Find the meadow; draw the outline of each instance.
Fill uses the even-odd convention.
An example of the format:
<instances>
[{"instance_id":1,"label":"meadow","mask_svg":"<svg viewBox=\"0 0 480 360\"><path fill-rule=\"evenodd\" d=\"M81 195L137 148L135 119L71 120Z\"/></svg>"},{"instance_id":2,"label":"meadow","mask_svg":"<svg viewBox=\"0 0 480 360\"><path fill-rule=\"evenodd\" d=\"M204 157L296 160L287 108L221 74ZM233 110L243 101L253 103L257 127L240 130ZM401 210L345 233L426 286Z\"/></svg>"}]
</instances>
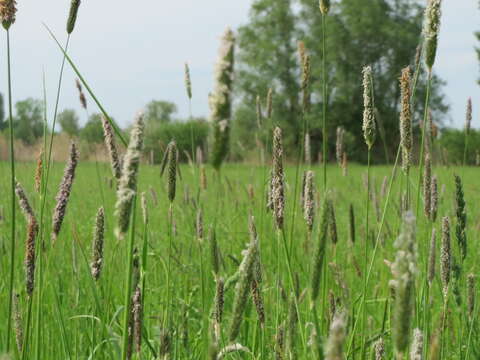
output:
<instances>
[{"instance_id":1,"label":"meadow","mask_svg":"<svg viewBox=\"0 0 480 360\"><path fill-rule=\"evenodd\" d=\"M286 176L286 215L283 241L277 232L274 219L266 207L268 167L228 164L219 175L207 167L207 189L201 189L198 166L182 166L172 207L173 221L169 220L168 180L160 177L160 167L141 164L138 191L145 194L149 223L143 223L139 201L133 236L140 257L147 243L145 268L140 275L144 288L142 347L135 359L165 358L199 359L207 357L211 344L212 309L216 291L214 264L219 261L218 276L226 280L236 273L244 250L250 241L248 218L253 215L257 230L262 279L261 288L265 319L261 323L252 299L247 301L239 334L234 344L241 344L244 351L233 352L225 358L274 358L277 352L294 352L296 358L311 358L326 344L335 309L344 308L350 313L344 351L347 359L361 359L363 333L366 340L365 350L372 358L374 345L381 338L385 344L385 358L392 358L392 315L395 304L389 283L393 276L385 261L394 262L396 252L394 245L402 224L400 194L406 177L398 170L389 196L388 191L392 173L392 167L380 166L371 168L370 237L365 234L366 167L351 164L345 177L338 166L328 166L330 198L334 204L337 236L334 243L330 233L326 247L318 306L316 327L309 298L315 247L319 237L318 208L323 200L322 192L318 191L316 197L317 216L312 236L308 239L299 189L295 189L296 167L288 166ZM81 163L78 168L62 230L54 243L50 238L50 211L46 211L46 223L43 237L39 237L37 250L42 269L37 275L30 333L23 329L23 343L30 337L28 353L40 352L39 358L92 359L111 359L120 357L122 342L125 277L129 251L127 238L120 241L114 234L116 193L109 164ZM466 275L476 270L475 261L479 249L475 234L478 229L478 187L475 175L479 169L437 167L434 172L439 180L439 219L432 224L425 218L421 205L417 223L418 271L415 277L413 327L425 332L425 353L435 351L441 340L445 359L472 359L478 357L477 308L469 318ZM425 305L431 228L438 230L437 255L440 249L441 217L449 215L452 220L452 246L458 259L460 255L453 234L455 220L455 197L454 172L462 177L468 212L468 252L458 284L460 305L451 291L446 328L441 332L444 305L439 262L435 263L435 276ZM23 262L27 223L22 219L17 223L18 235L15 288L20 295L18 310L24 328L28 314ZM96 212L102 206L105 210L104 258L100 278L95 282L90 270ZM2 198L2 294L6 293L10 246L7 236L10 216L7 197ZM35 163L17 163L17 178L24 186L33 207L39 208L39 197L34 188ZM232 344L228 337L234 298L232 289L225 292L223 317L220 328L220 349ZM366 248L372 269L365 297L365 328L352 329L356 319L364 319L360 304L364 285ZM54 208L55 185L61 181L63 164L54 162L46 209ZM215 232L219 259L212 258L211 228ZM355 240L350 235L350 204L355 213ZM291 286L284 247L286 243L295 287ZM203 216L203 236L197 233L197 214L201 209ZM4 194L8 192L8 177L2 177L1 188ZM380 242L374 259L372 255L378 234ZM2 300L0 311L5 315L7 302ZM314 187L321 189L321 183L317 175ZM297 298L298 320L294 304L293 295ZM313 167L314 173L321 174L321 167ZM7 164L3 163L1 173L7 173ZM1 348L5 347L5 336L1 336ZM384 210L385 220L379 233Z\"/></svg>"},{"instance_id":2,"label":"meadow","mask_svg":"<svg viewBox=\"0 0 480 360\"><path fill-rule=\"evenodd\" d=\"M16 3L12 0L0 1L0 17L7 36L8 91L8 163L0 162L0 303L0 359L286 359L365 360L480 359L476 274L479 223L477 167L468 167L469 141L472 117L471 99L467 107L462 159L449 159L465 166L451 167L438 143L439 135L429 109L441 14L441 0L429 0L426 8L422 40L414 65L399 69L399 144L394 164L380 165L375 162L375 142L388 146L375 103L375 66L365 65L357 77L363 88L363 128L356 135L364 147L368 165L349 163L345 129L336 127L336 152L329 154L328 142L333 132L327 100L321 104L321 128L311 129L311 55L301 40L298 45L300 83L298 141L293 150L283 147L289 134L277 120L273 104L278 100L273 89L256 98L255 162L235 163L229 157L234 79L235 33L227 28L222 38L214 77L214 88L210 96L209 145L194 146L194 127L190 128L191 149L180 149L174 138L168 145L152 142L163 158L161 165L148 165L156 160L143 150L149 121L140 111L126 132L111 118L68 53L70 35L74 31L80 0L73 0L67 22L67 40L63 46L49 28L45 27L63 57L52 118L48 118L46 105L37 162L22 162L15 154L15 123L12 114L10 28L15 23ZM67 64L76 73L80 101L86 110L86 93L101 112L102 138L110 162L90 162L80 156L74 135L67 153L55 136L63 72ZM330 0L318 1L322 25L322 99L328 99L325 18L330 14ZM421 73L427 76L423 120L413 112ZM322 147L320 164L313 161L310 129L322 134ZM189 68L185 64L185 88L189 101L193 97ZM53 161L57 152L64 152L66 163Z\"/></svg>"}]
</instances>

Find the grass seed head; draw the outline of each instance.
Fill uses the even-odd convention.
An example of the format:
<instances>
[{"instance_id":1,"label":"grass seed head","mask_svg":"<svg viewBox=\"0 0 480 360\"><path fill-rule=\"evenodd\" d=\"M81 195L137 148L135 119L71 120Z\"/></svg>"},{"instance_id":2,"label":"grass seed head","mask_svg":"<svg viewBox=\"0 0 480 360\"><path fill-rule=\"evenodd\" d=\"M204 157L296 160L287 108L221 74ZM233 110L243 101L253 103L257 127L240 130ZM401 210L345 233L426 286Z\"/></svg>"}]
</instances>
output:
<instances>
[{"instance_id":1,"label":"grass seed head","mask_svg":"<svg viewBox=\"0 0 480 360\"><path fill-rule=\"evenodd\" d=\"M73 183L79 155L76 145L72 141L70 149L69 159L64 171L64 175L60 185L59 190L56 197L56 205L54 211L52 223L52 233L51 237L54 242L57 238L59 233L64 219L68 202L70 196Z\"/></svg>"},{"instance_id":2,"label":"grass seed head","mask_svg":"<svg viewBox=\"0 0 480 360\"><path fill-rule=\"evenodd\" d=\"M442 222L442 236L440 266L441 264L441 279L443 287L444 296L447 297L451 273L451 256L452 258L451 249L450 226L450 221L448 217L443 217Z\"/></svg>"},{"instance_id":3,"label":"grass seed head","mask_svg":"<svg viewBox=\"0 0 480 360\"><path fill-rule=\"evenodd\" d=\"M337 311L330 326L330 331L325 350L325 360L340 360L344 359L343 347L345 340L346 336L347 324L347 316L345 312L340 310L341 311Z\"/></svg>"},{"instance_id":4,"label":"grass seed head","mask_svg":"<svg viewBox=\"0 0 480 360\"><path fill-rule=\"evenodd\" d=\"M269 119L271 119L272 114L273 110L273 90L274 89L270 88L268 90L266 102L266 117Z\"/></svg>"},{"instance_id":5,"label":"grass seed head","mask_svg":"<svg viewBox=\"0 0 480 360\"><path fill-rule=\"evenodd\" d=\"M120 239L122 239L128 230L130 222L130 218L133 202L133 200L137 190L137 179L141 155L141 151L143 147L144 128L143 113L139 113L136 118L130 134L130 141L126 153L124 157L122 173L118 186L117 195L117 200L115 208L115 212L117 219L117 225L115 230L116 236Z\"/></svg>"},{"instance_id":6,"label":"grass seed head","mask_svg":"<svg viewBox=\"0 0 480 360\"><path fill-rule=\"evenodd\" d=\"M93 236L93 242L92 246L93 250L91 268L91 272L92 276L95 280L99 279L103 262L103 256L104 234L105 227L104 220L104 208L100 207L97 212L96 217Z\"/></svg>"},{"instance_id":7,"label":"grass seed head","mask_svg":"<svg viewBox=\"0 0 480 360\"><path fill-rule=\"evenodd\" d=\"M456 237L462 258L462 260L465 260L467 253L467 247L466 224L467 217L466 210L466 205L464 197L463 185L461 179L458 175L454 175L455 179L455 185L456 189L455 196L455 205L457 222L456 227Z\"/></svg>"},{"instance_id":8,"label":"grass seed head","mask_svg":"<svg viewBox=\"0 0 480 360\"><path fill-rule=\"evenodd\" d=\"M420 329L416 328L415 327L413 334L413 341L411 346L410 355L410 360L421 360L423 359L423 355L424 337Z\"/></svg>"},{"instance_id":9,"label":"grass seed head","mask_svg":"<svg viewBox=\"0 0 480 360\"><path fill-rule=\"evenodd\" d=\"M118 182L121 177L121 167L122 167L120 158L117 149L115 142L115 139L112 127L109 120L103 115L101 117L104 135L104 139L107 150L110 160L113 175Z\"/></svg>"},{"instance_id":10,"label":"grass seed head","mask_svg":"<svg viewBox=\"0 0 480 360\"><path fill-rule=\"evenodd\" d=\"M282 229L284 224L285 193L284 184L283 152L282 131L279 127L275 127L273 135L273 156L272 189L272 196L273 210L277 226L278 229Z\"/></svg>"},{"instance_id":11,"label":"grass seed head","mask_svg":"<svg viewBox=\"0 0 480 360\"><path fill-rule=\"evenodd\" d=\"M16 8L16 1L14 0L0 0L0 18L2 22L2 24L5 30L9 30L10 26L15 22L17 9Z\"/></svg>"},{"instance_id":12,"label":"grass seed head","mask_svg":"<svg viewBox=\"0 0 480 360\"><path fill-rule=\"evenodd\" d=\"M441 12L441 0L428 0L428 3L425 12L424 28L423 33L425 40L425 61L430 73L435 62L436 55L438 42L438 37L440 28Z\"/></svg>"},{"instance_id":13,"label":"grass seed head","mask_svg":"<svg viewBox=\"0 0 480 360\"><path fill-rule=\"evenodd\" d=\"M373 91L373 81L372 68L369 66L365 66L363 69L363 98L364 102L363 123L362 127L365 141L369 149L371 149L375 141L376 135L375 110L374 106Z\"/></svg>"},{"instance_id":14,"label":"grass seed head","mask_svg":"<svg viewBox=\"0 0 480 360\"><path fill-rule=\"evenodd\" d=\"M431 193L430 191L431 198L430 203L431 209L430 211L431 221L434 222L436 221L438 209L438 181L436 176L433 176L431 182Z\"/></svg>"},{"instance_id":15,"label":"grass seed head","mask_svg":"<svg viewBox=\"0 0 480 360\"><path fill-rule=\"evenodd\" d=\"M313 225L315 213L315 198L314 179L314 175L313 171L307 171L305 178L304 199L304 216L307 226L309 232L311 233L313 229Z\"/></svg>"},{"instance_id":16,"label":"grass seed head","mask_svg":"<svg viewBox=\"0 0 480 360\"><path fill-rule=\"evenodd\" d=\"M405 172L408 172L411 164L413 143L412 134L412 116L410 100L411 98L411 74L410 67L405 67L402 71L400 79L401 99L400 126L400 139L402 150L402 167Z\"/></svg>"},{"instance_id":17,"label":"grass seed head","mask_svg":"<svg viewBox=\"0 0 480 360\"><path fill-rule=\"evenodd\" d=\"M68 18L67 23L67 33L70 34L73 32L75 25L77 19L78 11L81 1L79 0L72 0L71 4Z\"/></svg>"},{"instance_id":18,"label":"grass seed head","mask_svg":"<svg viewBox=\"0 0 480 360\"><path fill-rule=\"evenodd\" d=\"M329 12L331 4L330 5L330 0L319 0L319 7L322 14L323 15L327 15Z\"/></svg>"},{"instance_id":19,"label":"grass seed head","mask_svg":"<svg viewBox=\"0 0 480 360\"><path fill-rule=\"evenodd\" d=\"M469 132L471 127L472 117L472 101L470 97L467 102L466 117L465 126L465 130L468 135Z\"/></svg>"},{"instance_id":20,"label":"grass seed head","mask_svg":"<svg viewBox=\"0 0 480 360\"><path fill-rule=\"evenodd\" d=\"M184 70L184 76L185 86L188 98L191 100L192 98L192 84L191 80L190 71L188 63L185 63Z\"/></svg>"},{"instance_id":21,"label":"grass seed head","mask_svg":"<svg viewBox=\"0 0 480 360\"><path fill-rule=\"evenodd\" d=\"M211 121L213 129L213 141L211 155L212 164L215 169L219 170L223 161L227 155L229 144L230 121L231 115L231 95L233 87L234 65L234 54L235 40L233 32L228 28L222 37L219 55L215 70L215 85L213 93L209 97L209 101L211 113Z\"/></svg>"}]
</instances>

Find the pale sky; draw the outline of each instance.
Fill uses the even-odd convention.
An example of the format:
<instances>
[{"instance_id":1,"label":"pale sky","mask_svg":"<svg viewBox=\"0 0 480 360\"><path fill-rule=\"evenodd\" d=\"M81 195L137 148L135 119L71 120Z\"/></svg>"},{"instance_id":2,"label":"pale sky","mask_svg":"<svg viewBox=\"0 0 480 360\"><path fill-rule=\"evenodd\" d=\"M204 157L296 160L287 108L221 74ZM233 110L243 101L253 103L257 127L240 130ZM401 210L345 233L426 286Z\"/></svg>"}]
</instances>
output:
<instances>
[{"instance_id":1,"label":"pale sky","mask_svg":"<svg viewBox=\"0 0 480 360\"><path fill-rule=\"evenodd\" d=\"M252 0L177 0L173 1L157 0L130 1L122 0L106 0L96 1L82 0L76 28L72 36L69 53L109 113L123 126L131 122L134 114L152 99L170 100L179 106L179 117L187 117L188 107L183 80L183 65L186 60L190 63L193 86L193 115L208 115L207 97L212 88L213 69L219 44L219 37L227 26L235 28L245 23ZM50 120L53 113L53 105L61 58L61 54L42 26L44 21L63 43L66 38L65 23L70 4L70 0L21 0L18 5L17 22L11 27L14 101L31 97L42 98L42 73L45 69ZM449 115L454 126L463 126L466 101L469 96L473 98L474 110L473 126L480 127L480 99L476 82L480 75L478 62L474 50L476 43L473 32L480 29L480 13L477 0L444 0L442 25L436 71L448 83L444 90L452 109ZM77 92L74 83L75 76L67 64L60 104L60 108L77 108L84 124L86 117L79 105ZM0 91L6 94L5 34L0 34ZM95 104L87 95L90 112L97 112Z\"/></svg>"}]
</instances>

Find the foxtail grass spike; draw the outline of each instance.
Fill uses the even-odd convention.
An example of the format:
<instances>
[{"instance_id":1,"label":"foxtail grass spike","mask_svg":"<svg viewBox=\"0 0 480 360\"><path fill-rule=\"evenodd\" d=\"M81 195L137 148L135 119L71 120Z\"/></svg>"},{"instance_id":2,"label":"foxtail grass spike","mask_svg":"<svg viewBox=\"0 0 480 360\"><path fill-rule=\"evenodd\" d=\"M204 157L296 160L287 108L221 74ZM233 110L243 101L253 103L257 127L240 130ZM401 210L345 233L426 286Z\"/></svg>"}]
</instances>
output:
<instances>
[{"instance_id":1,"label":"foxtail grass spike","mask_svg":"<svg viewBox=\"0 0 480 360\"><path fill-rule=\"evenodd\" d=\"M76 22L78 13L78 11L81 1L79 0L72 0L70 8L69 17L68 15L67 25L66 30L67 28L67 33L70 34L72 33L75 27Z\"/></svg>"},{"instance_id":2,"label":"foxtail grass spike","mask_svg":"<svg viewBox=\"0 0 480 360\"><path fill-rule=\"evenodd\" d=\"M441 269L440 274L443 288L443 292L446 299L448 292L451 274L451 262L452 262L450 229L450 221L448 217L444 217L442 220L442 233L441 256L440 261Z\"/></svg>"},{"instance_id":3,"label":"foxtail grass spike","mask_svg":"<svg viewBox=\"0 0 480 360\"><path fill-rule=\"evenodd\" d=\"M102 121L104 135L104 139L107 150L110 160L113 175L117 181L121 179L121 161L117 149L115 142L115 138L114 133L112 127L110 123L105 116L102 115L101 119Z\"/></svg>"},{"instance_id":4,"label":"foxtail grass spike","mask_svg":"<svg viewBox=\"0 0 480 360\"><path fill-rule=\"evenodd\" d=\"M456 189L455 198L455 205L457 222L456 227L456 237L462 258L462 260L465 260L467 253L467 247L466 224L467 217L466 210L466 206L464 196L463 186L461 178L457 175L455 175L455 185Z\"/></svg>"},{"instance_id":5,"label":"foxtail grass spike","mask_svg":"<svg viewBox=\"0 0 480 360\"><path fill-rule=\"evenodd\" d=\"M275 127L273 135L273 151L272 184L272 202L274 215L276 223L278 229L282 229L284 224L285 193L284 184L283 154L282 131L279 127Z\"/></svg>"},{"instance_id":6,"label":"foxtail grass spike","mask_svg":"<svg viewBox=\"0 0 480 360\"><path fill-rule=\"evenodd\" d=\"M135 345L135 349L137 353L140 353L141 349L143 317L142 297L142 293L140 288L138 285L135 289L132 299L132 305L133 327L133 341Z\"/></svg>"},{"instance_id":7,"label":"foxtail grass spike","mask_svg":"<svg viewBox=\"0 0 480 360\"><path fill-rule=\"evenodd\" d=\"M313 229L313 225L315 213L315 200L314 179L314 175L313 171L307 171L305 179L304 198L304 218L306 222L309 233L311 233Z\"/></svg>"},{"instance_id":8,"label":"foxtail grass spike","mask_svg":"<svg viewBox=\"0 0 480 360\"><path fill-rule=\"evenodd\" d=\"M91 267L91 271L92 277L96 280L98 280L100 276L103 262L103 255L104 233L104 208L102 207L97 210L95 225L94 227L92 251L93 253Z\"/></svg>"},{"instance_id":9,"label":"foxtail grass spike","mask_svg":"<svg viewBox=\"0 0 480 360\"><path fill-rule=\"evenodd\" d=\"M236 284L233 305L233 313L228 336L229 341L233 342L239 334L245 308L247 303L248 295L253 277L255 260L257 255L256 253L258 248L257 241L252 239L244 252L244 256L239 268L239 278Z\"/></svg>"},{"instance_id":10,"label":"foxtail grass spike","mask_svg":"<svg viewBox=\"0 0 480 360\"><path fill-rule=\"evenodd\" d=\"M340 360L345 358L343 351L343 347L345 340L346 336L347 324L346 314L342 311L337 311L330 326L330 331L325 350L325 360Z\"/></svg>"},{"instance_id":11,"label":"foxtail grass spike","mask_svg":"<svg viewBox=\"0 0 480 360\"><path fill-rule=\"evenodd\" d=\"M440 30L441 11L441 0L429 0L425 12L425 20L423 33L425 40L425 62L429 71L431 71L435 62L436 55L437 51L439 30Z\"/></svg>"},{"instance_id":12,"label":"foxtail grass spike","mask_svg":"<svg viewBox=\"0 0 480 360\"><path fill-rule=\"evenodd\" d=\"M81 105L83 109L87 110L87 103L85 95L81 84L79 80L80 79L76 79L76 86L79 93L79 100ZM102 117L104 117L103 114Z\"/></svg>"},{"instance_id":13,"label":"foxtail grass spike","mask_svg":"<svg viewBox=\"0 0 480 360\"><path fill-rule=\"evenodd\" d=\"M178 158L177 154L178 152L176 142L172 140L167 147L166 154L166 163L168 174L167 184L167 188L168 198L171 204L174 201L176 193L177 166L177 162Z\"/></svg>"},{"instance_id":14,"label":"foxtail grass spike","mask_svg":"<svg viewBox=\"0 0 480 360\"><path fill-rule=\"evenodd\" d=\"M142 192L141 195L141 199L142 217L144 225L147 225L149 221L149 216L147 203L146 196L145 192Z\"/></svg>"},{"instance_id":15,"label":"foxtail grass spike","mask_svg":"<svg viewBox=\"0 0 480 360\"><path fill-rule=\"evenodd\" d=\"M26 247L25 261L26 283L26 289L27 295L31 298L34 290L35 266L36 258L35 251L36 239L38 232L38 224L34 216L29 221L27 231L27 237L25 245Z\"/></svg>"},{"instance_id":16,"label":"foxtail grass spike","mask_svg":"<svg viewBox=\"0 0 480 360\"><path fill-rule=\"evenodd\" d=\"M270 87L267 94L266 105L266 117L269 119L271 119L273 110L273 89L271 88Z\"/></svg>"},{"instance_id":17,"label":"foxtail grass spike","mask_svg":"<svg viewBox=\"0 0 480 360\"><path fill-rule=\"evenodd\" d=\"M38 154L37 159L37 163L35 173L35 189L37 193L40 193L42 180L43 162L43 148Z\"/></svg>"},{"instance_id":18,"label":"foxtail grass spike","mask_svg":"<svg viewBox=\"0 0 480 360\"><path fill-rule=\"evenodd\" d=\"M33 218L34 220L36 217L32 207L31 206L23 188L20 183L16 180L15 188L15 192L18 198L20 208L25 216L26 220L29 221Z\"/></svg>"},{"instance_id":19,"label":"foxtail grass spike","mask_svg":"<svg viewBox=\"0 0 480 360\"><path fill-rule=\"evenodd\" d=\"M214 168L219 171L223 161L228 154L231 110L231 96L233 85L234 57L234 48L235 40L233 32L228 28L222 38L219 53L219 58L216 65L215 72L215 85L213 93L209 96L209 101L211 113L210 117L213 129L213 141L211 153L211 161Z\"/></svg>"},{"instance_id":20,"label":"foxtail grass spike","mask_svg":"<svg viewBox=\"0 0 480 360\"><path fill-rule=\"evenodd\" d=\"M0 0L0 18L3 26L5 30L9 30L10 26L15 22L17 9L16 8L16 1L14 0Z\"/></svg>"},{"instance_id":21,"label":"foxtail grass spike","mask_svg":"<svg viewBox=\"0 0 480 360\"><path fill-rule=\"evenodd\" d=\"M365 66L363 69L363 98L364 104L363 121L363 125L362 127L365 141L369 149L371 149L375 141L376 135L375 111L373 95L373 81L372 68L369 66Z\"/></svg>"},{"instance_id":22,"label":"foxtail grass spike","mask_svg":"<svg viewBox=\"0 0 480 360\"><path fill-rule=\"evenodd\" d=\"M319 7L321 12L324 16L328 14L330 9L331 3L330 5L330 0L319 0Z\"/></svg>"},{"instance_id":23,"label":"foxtail grass spike","mask_svg":"<svg viewBox=\"0 0 480 360\"><path fill-rule=\"evenodd\" d=\"M215 277L218 277L220 270L220 253L217 242L215 229L211 226L209 233L210 255L212 268L213 274L214 272Z\"/></svg>"},{"instance_id":24,"label":"foxtail grass spike","mask_svg":"<svg viewBox=\"0 0 480 360\"><path fill-rule=\"evenodd\" d=\"M467 134L470 132L472 119L472 101L470 97L467 102L466 118L465 125L465 130Z\"/></svg>"},{"instance_id":25,"label":"foxtail grass spike","mask_svg":"<svg viewBox=\"0 0 480 360\"><path fill-rule=\"evenodd\" d=\"M411 164L412 158L413 139L412 136L412 114L410 101L411 97L411 74L410 67L405 67L402 71L400 79L401 101L400 124L400 141L402 153L402 168L404 172L408 172Z\"/></svg>"},{"instance_id":26,"label":"foxtail grass spike","mask_svg":"<svg viewBox=\"0 0 480 360\"><path fill-rule=\"evenodd\" d=\"M413 333L413 341L411 347L410 356L410 360L423 360L423 354L424 338L422 333L420 329L416 328Z\"/></svg>"},{"instance_id":27,"label":"foxtail grass spike","mask_svg":"<svg viewBox=\"0 0 480 360\"><path fill-rule=\"evenodd\" d=\"M115 208L115 214L117 218L117 223L115 231L117 238L122 239L128 230L130 222L130 216L133 204L133 200L137 190L137 179L141 156L141 152L143 145L144 130L143 113L138 113L131 131L130 140L126 153L124 157L122 173L118 186L117 195L117 200Z\"/></svg>"},{"instance_id":28,"label":"foxtail grass spike","mask_svg":"<svg viewBox=\"0 0 480 360\"><path fill-rule=\"evenodd\" d=\"M59 234L65 215L69 198L70 196L73 183L79 155L75 143L71 142L69 159L64 171L64 175L57 194L56 201L56 205L54 211L52 225L52 240L55 241Z\"/></svg>"},{"instance_id":29,"label":"foxtail grass spike","mask_svg":"<svg viewBox=\"0 0 480 360\"><path fill-rule=\"evenodd\" d=\"M409 211L404 214L402 228L401 232L394 245L397 250L395 260L391 267L393 278L390 284L395 293L395 298L393 307L392 336L397 358L401 359L401 355L406 353L408 345L409 337L405 335L410 333L411 319L413 314L414 304L414 286L415 282L417 258L415 216Z\"/></svg>"},{"instance_id":30,"label":"foxtail grass spike","mask_svg":"<svg viewBox=\"0 0 480 360\"><path fill-rule=\"evenodd\" d=\"M374 346L375 360L384 360L385 352L385 343L382 337L374 343Z\"/></svg>"},{"instance_id":31,"label":"foxtail grass spike","mask_svg":"<svg viewBox=\"0 0 480 360\"><path fill-rule=\"evenodd\" d=\"M311 140L308 130L305 134L304 153L305 151L305 163L310 166L311 166L312 162Z\"/></svg>"},{"instance_id":32,"label":"foxtail grass spike","mask_svg":"<svg viewBox=\"0 0 480 360\"><path fill-rule=\"evenodd\" d=\"M184 70L184 76L185 86L187 94L188 99L192 100L192 84L191 80L190 71L188 63L185 63Z\"/></svg>"}]
</instances>

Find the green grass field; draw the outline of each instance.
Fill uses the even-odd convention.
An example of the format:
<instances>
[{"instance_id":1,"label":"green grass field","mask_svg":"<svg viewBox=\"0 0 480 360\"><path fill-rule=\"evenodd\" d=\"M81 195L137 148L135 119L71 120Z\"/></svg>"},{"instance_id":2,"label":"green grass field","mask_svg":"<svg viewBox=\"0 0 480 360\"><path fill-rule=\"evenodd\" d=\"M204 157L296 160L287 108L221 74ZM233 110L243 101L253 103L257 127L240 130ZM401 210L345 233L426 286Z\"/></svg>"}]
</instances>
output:
<instances>
[{"instance_id":1,"label":"green grass field","mask_svg":"<svg viewBox=\"0 0 480 360\"><path fill-rule=\"evenodd\" d=\"M388 200L388 185L382 193L384 177L391 181L392 167L375 167L371 168L370 237L365 233L366 189L364 182L367 167L351 165L345 177L337 166L328 166L329 195L335 207L338 242L334 245L329 232L319 295L315 307L318 318L312 310L310 296L314 252L319 236L319 202L323 202L320 167L313 167L316 174L316 214L312 237L308 240L300 199L301 169L297 188L294 167L287 168L286 210L284 238L277 232L272 214L266 211L266 197L269 169L253 166L229 164L224 167L220 177L207 166L207 190L199 189L198 168L182 165L173 207L173 227L169 221L169 203L166 190L166 178L160 178L160 168L141 164L139 179L139 192L145 192L149 217L148 225L144 227L139 200L136 207L136 223L133 241L141 258L145 235L148 243L146 271L141 273L141 281L145 280L142 351L132 357L139 359L169 358L178 359L205 359L212 346L211 314L216 288L212 270L212 261L208 228L214 228L220 252L220 276L226 279L235 274L249 240L248 215L254 216L258 234L262 274L261 293L264 303L265 323L262 327L250 294L242 317L241 330L234 342L249 349L250 353L237 351L224 356L233 359L250 359L293 358L310 359L323 352L335 308L347 311L347 331L344 352L347 359L374 358L373 343L382 337L385 343L387 358L393 358L392 334L394 303L389 283L393 276L384 261L395 261L395 250L393 245L401 226L400 203L401 189L405 189L405 178L399 169ZM109 164L80 163L60 235L54 244L50 239L51 215L64 164L54 163L47 196L44 232L37 240L37 267L29 330L27 335L29 303L25 288L24 253L27 223L18 215L14 289L19 293L19 310L22 319L24 344L28 344L24 358L59 359L120 359L123 331L124 301L129 237L119 241L114 235L116 193ZM429 302L425 305L427 264L432 225L425 219L421 202L417 222L416 241L418 253L412 325L404 336L411 339L414 327L423 331L425 359L440 348L444 359L474 359L480 356L476 307L472 317L468 316L466 278L469 273L477 273L476 258L478 253L479 195L476 168L438 168L433 170L439 180L439 207L437 220L433 225L437 232L437 256L435 278L429 292ZM459 249L455 237L455 195L454 172L462 177L466 200L468 253L457 282L451 281L446 320L442 331L443 298L440 270L441 217L450 216L453 254L459 263ZM8 176L0 178L2 216L0 246L0 312L4 320L7 313L8 277L10 262ZM103 269L96 283L90 273L93 231L97 209L105 207L105 239ZM24 187L35 212L39 213L40 199L34 188L35 164L17 162L17 178ZM225 292L225 301L220 333L219 350L230 344L229 335L235 291L233 287ZM204 239L199 241L196 234L197 209L203 210ZM349 208L351 203L355 213L355 243L349 240ZM371 261L373 265L365 297L365 314L361 305L365 274ZM410 178L414 213L417 175L414 168ZM385 208L385 217L375 258L374 247ZM0 348L5 348L6 328L1 326ZM283 328L285 348L279 347L278 334ZM1 174L8 174L8 163L0 165ZM285 249L291 264L291 278ZM459 303L453 290L457 286Z\"/></svg>"}]
</instances>

